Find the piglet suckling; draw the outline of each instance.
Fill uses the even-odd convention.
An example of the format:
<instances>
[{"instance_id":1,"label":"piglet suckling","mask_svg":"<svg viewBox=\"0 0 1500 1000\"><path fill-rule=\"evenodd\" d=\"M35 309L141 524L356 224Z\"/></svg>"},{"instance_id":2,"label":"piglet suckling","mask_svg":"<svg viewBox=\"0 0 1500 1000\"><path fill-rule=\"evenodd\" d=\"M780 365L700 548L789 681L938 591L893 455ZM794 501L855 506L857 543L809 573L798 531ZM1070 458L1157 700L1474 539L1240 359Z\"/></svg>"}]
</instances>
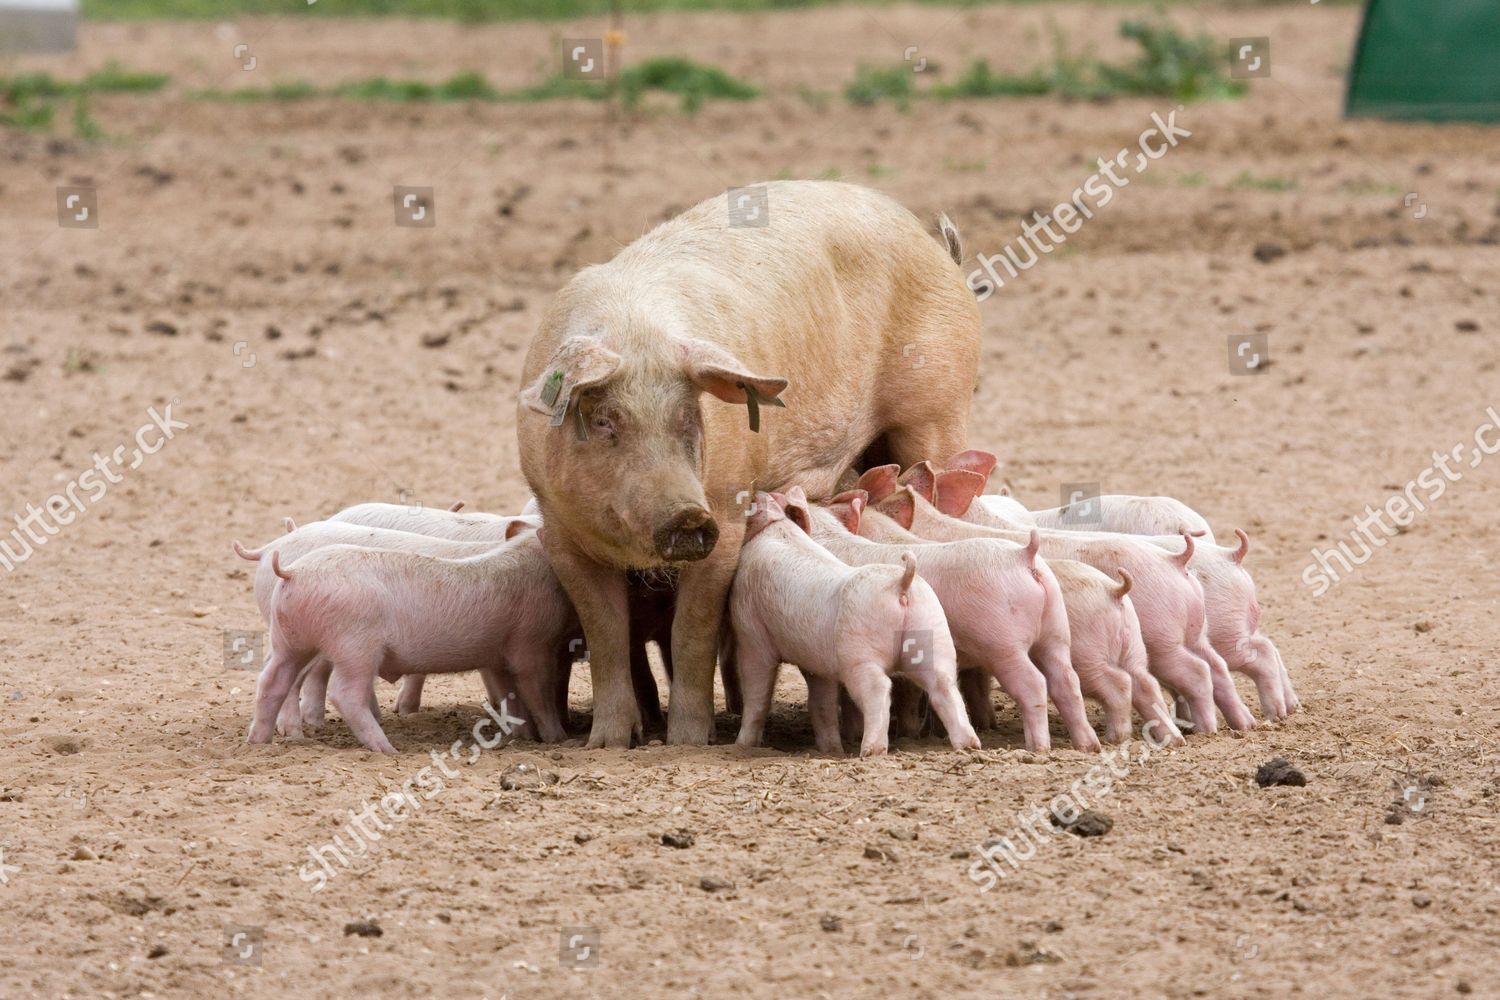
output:
<instances>
[{"instance_id":1,"label":"piglet suckling","mask_svg":"<svg viewBox=\"0 0 1500 1000\"><path fill-rule=\"evenodd\" d=\"M885 754L893 674L906 675L927 694L955 749L976 749L981 745L964 711L956 681L956 657L952 637L941 604L930 586L917 575L916 560L908 554L899 567L880 564L852 567L840 561L786 517L782 501L758 492L746 524L745 539L729 600L744 705L739 745L758 746L771 704L779 665L784 662L800 667L807 681L815 739L821 753L842 753L838 727L838 692L841 684L858 705L864 721L861 755ZM806 503L800 487L787 493L788 503Z\"/></svg>"},{"instance_id":2,"label":"piglet suckling","mask_svg":"<svg viewBox=\"0 0 1500 1000\"><path fill-rule=\"evenodd\" d=\"M1077 677L1071 664L1068 621L1058 583L1045 562L1037 558L1037 538L1024 545L998 539L980 538L943 543L881 543L857 535L865 504L863 492L835 496L827 506L812 506L793 500L786 507L787 515L843 562L856 566L876 564L899 565L914 556L920 577L933 587L946 615L961 669L981 669L990 673L1019 707L1027 749L1050 749L1046 703L1049 693L1077 750L1095 753L1101 745L1087 718Z\"/></svg>"},{"instance_id":3,"label":"piglet suckling","mask_svg":"<svg viewBox=\"0 0 1500 1000\"><path fill-rule=\"evenodd\" d=\"M1148 673L1146 652L1134 606L1128 596L1130 585L1128 572L1122 572L1120 581L1076 560L1055 558L1044 560L1060 590L1068 624L1071 663L1084 695L1104 706L1106 741L1118 743L1130 734L1131 707L1175 744L1183 741L1156 680ZM870 539L899 544L919 543L921 539L878 510L865 510L856 529ZM997 541L1001 539L969 538L961 542Z\"/></svg>"},{"instance_id":4,"label":"piglet suckling","mask_svg":"<svg viewBox=\"0 0 1500 1000\"><path fill-rule=\"evenodd\" d=\"M1116 577L1123 567L1133 579L1131 597L1139 622L1151 674L1186 700L1196 732L1212 733L1217 731L1216 698L1235 728L1251 728L1253 721L1230 682L1225 700L1205 654L1211 653L1204 632L1203 587L1185 571L1192 544L1189 536L1185 552L1174 555L1146 541L1123 535L1099 535L1077 532L1040 531L1041 555L1047 559L1074 559ZM1020 542L1029 537L1029 532L988 527L947 515L907 485L883 500L876 509L893 517L899 525L922 537L941 541L972 537L998 537ZM941 476L978 476L963 471L948 471Z\"/></svg>"},{"instance_id":5,"label":"piglet suckling","mask_svg":"<svg viewBox=\"0 0 1500 1000\"><path fill-rule=\"evenodd\" d=\"M1104 495L1058 508L1030 511L1009 496L981 495L961 518L995 526L1022 529L1029 526L1055 529L1122 533L1145 537L1171 551L1177 551L1183 533L1198 540L1188 568L1204 587L1209 643L1228 670L1244 673L1254 681L1264 716L1274 722L1296 712L1300 704L1278 649L1259 627L1260 609L1253 580L1243 566L1249 538L1237 528L1238 546L1218 546L1207 520L1180 500L1161 496ZM993 454L972 449L950 458L944 465L988 477L997 460ZM919 493L935 482L935 471L912 469L900 479L913 482Z\"/></svg>"},{"instance_id":6,"label":"piglet suckling","mask_svg":"<svg viewBox=\"0 0 1500 1000\"><path fill-rule=\"evenodd\" d=\"M376 675L391 681L406 674L501 670L519 694L544 740L557 742L566 736L555 711L554 680L558 649L577 624L572 608L550 568L536 532L528 532L482 555L461 559L445 559L414 553L336 545L312 551L287 568L275 552L269 558L279 580L272 597L271 649L257 687L256 709L249 735L250 743L270 743L277 711L300 669L321 654L334 665L329 694L358 740L373 751L395 752L369 705Z\"/></svg>"}]
</instances>

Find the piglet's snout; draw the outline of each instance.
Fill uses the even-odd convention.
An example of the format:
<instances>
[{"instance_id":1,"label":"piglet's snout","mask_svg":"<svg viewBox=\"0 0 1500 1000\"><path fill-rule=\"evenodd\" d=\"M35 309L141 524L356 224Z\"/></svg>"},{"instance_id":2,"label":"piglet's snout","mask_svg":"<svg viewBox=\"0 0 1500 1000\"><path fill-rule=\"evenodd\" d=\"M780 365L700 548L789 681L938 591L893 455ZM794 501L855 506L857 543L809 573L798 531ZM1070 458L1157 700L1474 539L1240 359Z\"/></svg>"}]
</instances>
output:
<instances>
[{"instance_id":1,"label":"piglet's snout","mask_svg":"<svg viewBox=\"0 0 1500 1000\"><path fill-rule=\"evenodd\" d=\"M657 553L663 560L671 562L696 561L707 557L715 547L719 534L718 529L709 511L699 505L680 509L670 517L656 530L653 540Z\"/></svg>"}]
</instances>

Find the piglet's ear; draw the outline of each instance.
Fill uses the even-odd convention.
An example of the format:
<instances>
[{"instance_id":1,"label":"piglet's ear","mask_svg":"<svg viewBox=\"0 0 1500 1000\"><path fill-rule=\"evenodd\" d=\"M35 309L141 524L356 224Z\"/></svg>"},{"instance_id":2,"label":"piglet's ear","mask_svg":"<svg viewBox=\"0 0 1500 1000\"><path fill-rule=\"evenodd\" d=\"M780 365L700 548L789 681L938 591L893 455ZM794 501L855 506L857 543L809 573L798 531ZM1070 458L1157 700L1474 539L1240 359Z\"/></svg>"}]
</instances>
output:
<instances>
[{"instance_id":1,"label":"piglet's ear","mask_svg":"<svg viewBox=\"0 0 1500 1000\"><path fill-rule=\"evenodd\" d=\"M924 461L909 468L898 480L898 484L912 487L915 493L930 502L933 502L936 483L936 471L929 461Z\"/></svg>"},{"instance_id":2,"label":"piglet's ear","mask_svg":"<svg viewBox=\"0 0 1500 1000\"><path fill-rule=\"evenodd\" d=\"M505 538L508 541L528 530L536 529L540 535L540 528L538 522L526 517L518 517L513 519L506 525Z\"/></svg>"},{"instance_id":3,"label":"piglet's ear","mask_svg":"<svg viewBox=\"0 0 1500 1000\"><path fill-rule=\"evenodd\" d=\"M794 486L787 492L784 504L786 516L790 520L806 533L811 534L810 511L805 493L800 486Z\"/></svg>"},{"instance_id":4,"label":"piglet's ear","mask_svg":"<svg viewBox=\"0 0 1500 1000\"><path fill-rule=\"evenodd\" d=\"M908 530L912 528L916 510L916 497L910 487L904 487L875 505L876 510L895 521L902 528Z\"/></svg>"},{"instance_id":5,"label":"piglet's ear","mask_svg":"<svg viewBox=\"0 0 1500 1000\"><path fill-rule=\"evenodd\" d=\"M959 453L949 458L943 466L947 469L961 469L973 472L987 478L998 463L998 457L992 453L976 449L971 449Z\"/></svg>"},{"instance_id":6,"label":"piglet's ear","mask_svg":"<svg viewBox=\"0 0 1500 1000\"><path fill-rule=\"evenodd\" d=\"M955 517L961 517L984 488L985 478L977 473L961 470L947 470L936 475L935 496L933 502L940 512Z\"/></svg>"},{"instance_id":7,"label":"piglet's ear","mask_svg":"<svg viewBox=\"0 0 1500 1000\"><path fill-rule=\"evenodd\" d=\"M742 362L724 349L708 341L694 338L678 341L677 348L684 373L695 386L727 403L744 404L752 402L748 390L753 390L758 404L785 406L777 397L788 387L788 379L751 373Z\"/></svg>"},{"instance_id":8,"label":"piglet's ear","mask_svg":"<svg viewBox=\"0 0 1500 1000\"><path fill-rule=\"evenodd\" d=\"M877 503L894 493L898 487L899 465L892 464L869 469L860 476L857 484L858 488L866 491L870 503Z\"/></svg>"},{"instance_id":9,"label":"piglet's ear","mask_svg":"<svg viewBox=\"0 0 1500 1000\"><path fill-rule=\"evenodd\" d=\"M858 535L863 511L867 502L867 494L861 489L840 494L831 500L829 509L839 520L845 529L851 534Z\"/></svg>"},{"instance_id":10,"label":"piglet's ear","mask_svg":"<svg viewBox=\"0 0 1500 1000\"><path fill-rule=\"evenodd\" d=\"M562 343L554 353L535 380L521 391L520 400L528 409L545 414L552 414L558 405L565 405L564 392L569 394L605 383L615 375L621 363L621 356L603 345L595 336L574 336Z\"/></svg>"}]
</instances>

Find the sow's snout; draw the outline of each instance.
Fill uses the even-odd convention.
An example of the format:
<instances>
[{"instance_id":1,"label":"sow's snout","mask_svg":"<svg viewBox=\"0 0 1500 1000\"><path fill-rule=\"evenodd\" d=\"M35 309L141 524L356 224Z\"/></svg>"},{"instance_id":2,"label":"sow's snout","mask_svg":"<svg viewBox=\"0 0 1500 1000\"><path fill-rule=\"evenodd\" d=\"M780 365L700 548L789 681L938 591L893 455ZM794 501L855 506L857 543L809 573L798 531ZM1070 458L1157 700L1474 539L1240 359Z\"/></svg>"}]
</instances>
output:
<instances>
[{"instance_id":1,"label":"sow's snout","mask_svg":"<svg viewBox=\"0 0 1500 1000\"><path fill-rule=\"evenodd\" d=\"M709 511L695 506L678 511L658 528L653 539L656 552L664 561L673 562L696 561L707 557L715 547L719 534L718 529Z\"/></svg>"}]
</instances>

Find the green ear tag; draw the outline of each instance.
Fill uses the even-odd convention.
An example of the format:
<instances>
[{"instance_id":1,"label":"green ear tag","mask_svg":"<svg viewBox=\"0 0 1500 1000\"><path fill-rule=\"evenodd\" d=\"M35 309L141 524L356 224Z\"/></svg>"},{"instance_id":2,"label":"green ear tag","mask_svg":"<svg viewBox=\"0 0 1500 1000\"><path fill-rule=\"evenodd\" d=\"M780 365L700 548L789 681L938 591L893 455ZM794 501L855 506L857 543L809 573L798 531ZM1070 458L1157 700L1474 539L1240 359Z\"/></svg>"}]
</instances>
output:
<instances>
[{"instance_id":1,"label":"green ear tag","mask_svg":"<svg viewBox=\"0 0 1500 1000\"><path fill-rule=\"evenodd\" d=\"M749 418L749 429L758 434L760 425L759 396L756 390L751 386L743 382L736 382L737 386L745 391Z\"/></svg>"},{"instance_id":2,"label":"green ear tag","mask_svg":"<svg viewBox=\"0 0 1500 1000\"><path fill-rule=\"evenodd\" d=\"M541 400L545 406L551 407L555 404L561 390L565 374L560 370L554 370L548 378L541 391Z\"/></svg>"}]
</instances>

